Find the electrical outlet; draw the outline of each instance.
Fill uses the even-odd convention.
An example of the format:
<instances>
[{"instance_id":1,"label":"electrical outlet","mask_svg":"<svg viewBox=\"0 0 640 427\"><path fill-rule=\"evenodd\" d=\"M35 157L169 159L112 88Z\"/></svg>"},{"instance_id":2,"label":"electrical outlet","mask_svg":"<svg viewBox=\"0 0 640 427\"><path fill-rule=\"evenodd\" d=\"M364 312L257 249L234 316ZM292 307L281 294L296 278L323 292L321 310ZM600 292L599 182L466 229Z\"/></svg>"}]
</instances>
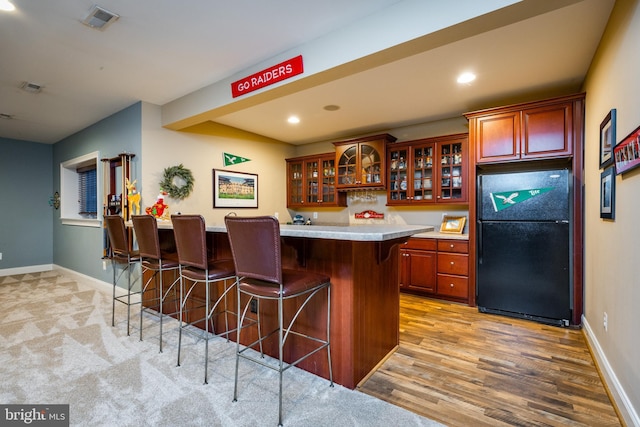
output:
<instances>
[{"instance_id":1,"label":"electrical outlet","mask_svg":"<svg viewBox=\"0 0 640 427\"><path fill-rule=\"evenodd\" d=\"M2 252L0 252L0 260L2 260Z\"/></svg>"},{"instance_id":2,"label":"electrical outlet","mask_svg":"<svg viewBox=\"0 0 640 427\"><path fill-rule=\"evenodd\" d=\"M106 270L107 269L107 265L106 260L103 260L102 265L103 270Z\"/></svg>"},{"instance_id":3,"label":"electrical outlet","mask_svg":"<svg viewBox=\"0 0 640 427\"><path fill-rule=\"evenodd\" d=\"M318 217L318 212L313 212L313 219L317 219Z\"/></svg>"},{"instance_id":4,"label":"electrical outlet","mask_svg":"<svg viewBox=\"0 0 640 427\"><path fill-rule=\"evenodd\" d=\"M607 312L604 312L603 317L603 326L606 333L608 330L608 317Z\"/></svg>"}]
</instances>

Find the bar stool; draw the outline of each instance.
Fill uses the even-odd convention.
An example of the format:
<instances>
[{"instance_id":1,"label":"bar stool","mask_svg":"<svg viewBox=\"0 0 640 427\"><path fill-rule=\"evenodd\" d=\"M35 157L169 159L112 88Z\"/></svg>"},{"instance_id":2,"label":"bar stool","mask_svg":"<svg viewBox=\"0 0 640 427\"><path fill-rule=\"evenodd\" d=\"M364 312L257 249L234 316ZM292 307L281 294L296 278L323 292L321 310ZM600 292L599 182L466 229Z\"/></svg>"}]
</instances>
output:
<instances>
[{"instance_id":1,"label":"bar stool","mask_svg":"<svg viewBox=\"0 0 640 427\"><path fill-rule=\"evenodd\" d=\"M140 257L138 251L131 249L127 231L124 220L120 215L106 215L104 218L108 234L110 249L109 259L111 260L113 271L112 323L115 327L115 303L119 302L127 305L127 335L130 336L130 317L131 305L141 303L141 299L136 298L132 303L132 297L141 295L141 291L134 291L133 286L135 282L131 280L131 271L140 261ZM116 289L119 282L125 272L127 273L127 284L126 293L117 295ZM117 274L118 266L122 270Z\"/></svg>"},{"instance_id":2,"label":"bar stool","mask_svg":"<svg viewBox=\"0 0 640 427\"><path fill-rule=\"evenodd\" d=\"M228 314L236 315L234 311L229 310L227 304L227 296L235 285L235 272L232 259L212 259L208 256L205 221L201 215L171 215L179 262L180 282L180 295L178 361L176 365L180 366L180 353L183 330L194 323L205 321L205 332L198 336L205 340L205 375L204 384L208 383L207 373L208 365L208 348L209 340L214 336L228 336L234 330L229 330L229 323ZM205 284L205 317L184 323L185 306L197 284ZM209 325L213 318L219 315L224 315L225 321L224 331L216 333L214 323L210 335ZM223 289L214 303L211 307L211 285L223 282ZM186 291L184 283L187 279L191 284ZM187 311L192 311L203 306L192 307ZM222 311L215 312L222 305ZM227 281L231 281L230 286Z\"/></svg>"},{"instance_id":3,"label":"bar stool","mask_svg":"<svg viewBox=\"0 0 640 427\"><path fill-rule=\"evenodd\" d=\"M330 347L330 278L323 274L307 271L282 269L280 231L279 224L276 218L268 216L254 217L226 216L225 221L237 276L237 307L239 319L238 324L235 380L233 401L237 401L238 365L241 357L275 370L279 372L279 425L282 425L282 382L283 372L315 353L326 348L328 361L330 386L333 386ZM258 301L258 318L260 318L260 300L276 300L278 307L278 325L276 329L265 335L258 331L258 339L240 350L240 333L245 328L244 320L253 299ZM326 330L326 337L318 338L293 330L294 323L310 300L325 288L327 293ZM275 367L264 362L261 347L260 358L250 356L244 352L262 342L274 333L278 333L278 365ZM293 362L285 363L283 359L283 353L287 338L292 334L309 340L312 349ZM304 299L293 315L287 313L288 324L284 325L284 301L303 296ZM240 307L242 294L249 297L244 306Z\"/></svg>"},{"instance_id":4,"label":"bar stool","mask_svg":"<svg viewBox=\"0 0 640 427\"><path fill-rule=\"evenodd\" d=\"M138 245L143 277L145 273L153 273L143 285L142 292L143 302L140 312L140 342L143 338L143 313L151 310L155 307L152 303L158 303L159 326L160 330L159 341L159 352L163 352L163 332L164 304L168 296L175 291L176 285L179 281L179 262L177 252L161 249L156 218L150 215L132 215L132 221ZM174 271L174 279L168 288L164 289L164 273L168 271ZM153 289L154 297L150 299L145 299L145 293ZM177 303L179 299L175 296L172 300L176 302L176 310L169 314L178 314ZM154 279L156 284L152 289L148 289ZM144 302L148 304L145 308Z\"/></svg>"}]
</instances>

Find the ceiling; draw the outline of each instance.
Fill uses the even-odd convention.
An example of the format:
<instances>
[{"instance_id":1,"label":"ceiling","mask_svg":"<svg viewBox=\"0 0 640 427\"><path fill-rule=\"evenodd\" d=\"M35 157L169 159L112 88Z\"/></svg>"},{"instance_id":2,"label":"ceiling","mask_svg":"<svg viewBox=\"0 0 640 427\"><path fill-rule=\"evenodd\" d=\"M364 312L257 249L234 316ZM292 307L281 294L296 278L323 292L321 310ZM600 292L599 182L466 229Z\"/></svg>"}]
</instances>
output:
<instances>
[{"instance_id":1,"label":"ceiling","mask_svg":"<svg viewBox=\"0 0 640 427\"><path fill-rule=\"evenodd\" d=\"M187 3L164 0L101 0L98 5L120 15L119 19L100 32L81 24L94 2L81 0L12 0L17 11L0 13L0 137L52 144L140 100L162 106L238 75L249 76L247 70L295 48L315 41L411 0L275 0L271 1L239 0L223 2L191 0ZM434 33L398 42L397 46L350 61L324 73L325 78L300 79L296 90L266 90L249 102L235 102L230 105L201 112L201 118L296 145L353 136L461 116L464 112L510 102L526 101L541 96L569 94L580 90L615 0L523 0L511 12L482 15ZM469 85L454 83L458 72L472 69L479 77ZM42 87L41 93L29 93L20 87L25 81ZM295 112L303 121L295 126L286 125L286 117ZM446 2L453 15L463 0ZM363 38L385 35L383 27L375 34L362 34ZM327 112L324 105L339 105L338 111ZM433 0L433 5L442 8L442 0Z\"/></svg>"}]
</instances>

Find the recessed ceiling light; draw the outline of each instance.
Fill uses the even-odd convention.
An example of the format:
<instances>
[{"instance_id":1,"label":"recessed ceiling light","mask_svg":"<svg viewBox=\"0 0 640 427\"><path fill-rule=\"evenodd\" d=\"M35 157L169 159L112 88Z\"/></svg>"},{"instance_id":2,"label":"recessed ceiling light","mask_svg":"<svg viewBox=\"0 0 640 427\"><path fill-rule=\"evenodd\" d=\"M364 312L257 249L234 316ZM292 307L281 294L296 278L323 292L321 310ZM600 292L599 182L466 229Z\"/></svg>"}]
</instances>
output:
<instances>
[{"instance_id":1,"label":"recessed ceiling light","mask_svg":"<svg viewBox=\"0 0 640 427\"><path fill-rule=\"evenodd\" d=\"M9 11L7 12L13 11L15 10L15 6L8 0L0 0L0 10L5 11Z\"/></svg>"},{"instance_id":2,"label":"recessed ceiling light","mask_svg":"<svg viewBox=\"0 0 640 427\"><path fill-rule=\"evenodd\" d=\"M291 124L296 124L300 122L300 119L296 116L291 116L286 120Z\"/></svg>"},{"instance_id":3,"label":"recessed ceiling light","mask_svg":"<svg viewBox=\"0 0 640 427\"><path fill-rule=\"evenodd\" d=\"M460 74L457 80L458 83L462 84L466 84L471 82L475 80L476 79L476 75L470 72L465 72L461 74Z\"/></svg>"},{"instance_id":4,"label":"recessed ceiling light","mask_svg":"<svg viewBox=\"0 0 640 427\"><path fill-rule=\"evenodd\" d=\"M340 106L331 104L323 107L326 111L336 111L340 109Z\"/></svg>"}]
</instances>

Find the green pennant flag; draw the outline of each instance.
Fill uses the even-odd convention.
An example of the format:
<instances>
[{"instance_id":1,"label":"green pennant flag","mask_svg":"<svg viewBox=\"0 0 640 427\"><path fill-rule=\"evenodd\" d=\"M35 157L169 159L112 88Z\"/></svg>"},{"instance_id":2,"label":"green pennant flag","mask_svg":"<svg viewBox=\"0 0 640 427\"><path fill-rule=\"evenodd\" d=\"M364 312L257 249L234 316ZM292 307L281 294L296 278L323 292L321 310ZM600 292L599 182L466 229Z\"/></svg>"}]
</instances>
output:
<instances>
[{"instance_id":1,"label":"green pennant flag","mask_svg":"<svg viewBox=\"0 0 640 427\"><path fill-rule=\"evenodd\" d=\"M249 159L235 155L229 153L223 152L223 158L224 166L226 166L238 164L250 161L250 159Z\"/></svg>"},{"instance_id":2,"label":"green pennant flag","mask_svg":"<svg viewBox=\"0 0 640 427\"><path fill-rule=\"evenodd\" d=\"M548 188L546 188L523 190L517 190L502 192L490 193L491 198L495 212L503 210L521 202L525 201L534 197L553 190L553 186Z\"/></svg>"}]
</instances>

